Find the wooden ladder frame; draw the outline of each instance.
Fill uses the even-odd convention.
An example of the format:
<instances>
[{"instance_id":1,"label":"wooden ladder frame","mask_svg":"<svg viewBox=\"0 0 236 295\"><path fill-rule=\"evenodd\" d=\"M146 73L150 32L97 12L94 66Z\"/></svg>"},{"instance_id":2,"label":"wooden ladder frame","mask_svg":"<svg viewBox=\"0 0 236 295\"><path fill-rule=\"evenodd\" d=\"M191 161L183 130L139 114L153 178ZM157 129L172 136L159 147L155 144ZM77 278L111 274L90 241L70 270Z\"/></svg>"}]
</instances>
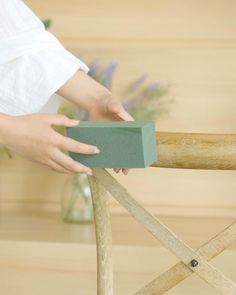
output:
<instances>
[{"instance_id":1,"label":"wooden ladder frame","mask_svg":"<svg viewBox=\"0 0 236 295\"><path fill-rule=\"evenodd\" d=\"M211 264L208 262L213 258L222 252L236 240L236 221L226 228L198 249L194 250L179 238L166 226L142 207L129 193L122 185L117 182L105 169L94 169L93 174L89 179L92 191L97 247L97 295L113 295L113 274L112 251L112 236L108 203L107 191L134 217L181 261L136 292L135 295L159 295L163 294L192 274L195 273L222 294L228 295L232 295L236 294L236 283ZM236 170L236 135L230 134L203 134L169 133L161 132L157 133L158 145L158 161L151 166L156 167L177 168L194 169L205 169Z\"/></svg>"}]
</instances>

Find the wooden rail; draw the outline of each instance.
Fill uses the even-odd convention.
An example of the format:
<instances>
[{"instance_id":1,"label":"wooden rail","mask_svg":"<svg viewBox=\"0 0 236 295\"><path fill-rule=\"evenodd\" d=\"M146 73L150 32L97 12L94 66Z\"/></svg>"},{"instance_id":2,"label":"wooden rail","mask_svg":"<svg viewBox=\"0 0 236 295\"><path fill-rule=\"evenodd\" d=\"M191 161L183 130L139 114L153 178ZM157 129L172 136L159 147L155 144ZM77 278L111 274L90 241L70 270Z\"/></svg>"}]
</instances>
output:
<instances>
[{"instance_id":1,"label":"wooden rail","mask_svg":"<svg viewBox=\"0 0 236 295\"><path fill-rule=\"evenodd\" d=\"M134 217L180 260L180 262L136 292L135 295L162 295L193 273L197 274L201 278L216 289L220 293L224 295L236 295L236 284L222 272L212 265L209 260L223 251L236 240L236 224L235 222L221 232L197 250L191 248L157 218L152 215L130 195L128 191L113 178L106 170L98 169L93 169L93 174L90 178L93 199L97 244L98 278L97 291L97 295L113 295L112 260L112 255L111 246L112 236L106 190ZM236 170L236 135L232 134L196 134L178 133L156 132L158 161L152 165L154 167L200 169Z\"/></svg>"},{"instance_id":2,"label":"wooden rail","mask_svg":"<svg viewBox=\"0 0 236 295\"><path fill-rule=\"evenodd\" d=\"M236 170L236 134L210 134L188 133L180 133L158 132L156 133L157 143L157 147L158 161L151 166L155 167L172 168L197 169Z\"/></svg>"}]
</instances>

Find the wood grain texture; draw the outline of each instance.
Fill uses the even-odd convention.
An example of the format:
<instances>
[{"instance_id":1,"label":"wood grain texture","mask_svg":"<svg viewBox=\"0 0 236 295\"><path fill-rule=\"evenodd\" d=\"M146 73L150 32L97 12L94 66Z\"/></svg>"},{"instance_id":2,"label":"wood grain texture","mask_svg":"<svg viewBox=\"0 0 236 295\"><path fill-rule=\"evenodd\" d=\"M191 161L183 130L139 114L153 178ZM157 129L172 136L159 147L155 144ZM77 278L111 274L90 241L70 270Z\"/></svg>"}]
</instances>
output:
<instances>
[{"instance_id":1,"label":"wood grain texture","mask_svg":"<svg viewBox=\"0 0 236 295\"><path fill-rule=\"evenodd\" d=\"M90 0L86 1L82 0L47 0L49 1L25 0L29 5L42 16L52 17L55 25L53 29L60 37L65 38L87 40L97 38L100 40L108 39L112 40L116 39L139 40L175 39L208 40L231 40L235 38L236 34L234 28L236 24L233 12L236 8L236 3L232 0L220 0L216 1L210 0L205 1L201 0L197 2L193 0L181 0L177 2L170 0L156 0L138 1L132 0L128 2L124 0L117 1L101 0L102 1ZM230 23L225 21L230 19Z\"/></svg>"},{"instance_id":2,"label":"wood grain texture","mask_svg":"<svg viewBox=\"0 0 236 295\"><path fill-rule=\"evenodd\" d=\"M103 187L98 183L95 177L89 177L89 180L92 192L93 204L95 224L96 235L97 255L97 295L113 295L113 273L112 250L112 234L111 229L109 208L107 194Z\"/></svg>"},{"instance_id":3,"label":"wood grain texture","mask_svg":"<svg viewBox=\"0 0 236 295\"><path fill-rule=\"evenodd\" d=\"M1 283L0 288L1 294L8 295L43 295L47 294L68 295L72 294L87 295L96 295L96 249L94 244L92 245L77 243L75 244L66 242L56 243L52 241L51 243L33 242L28 240L24 242L8 241L0 241L0 279ZM134 294L136 290L140 288L153 278L156 274L160 274L163 270L164 266L169 267L177 262L173 255L170 255L169 251L161 247L142 246L136 245L134 246L114 245L115 289L114 295L129 295ZM209 295L216 295L215 290L206 284L196 276L191 276L191 278L185 281L168 294L175 295L188 295L192 294ZM227 265L227 271L232 278L236 279L235 268L232 262L236 260L236 251L227 250L224 254L219 256L216 262L218 267L226 270L225 265Z\"/></svg>"},{"instance_id":4,"label":"wood grain texture","mask_svg":"<svg viewBox=\"0 0 236 295\"><path fill-rule=\"evenodd\" d=\"M100 169L94 169L94 175L97 179L113 196L118 202L128 210L131 215L132 215L165 246L175 254L187 267L198 275L222 294L229 295L236 294L236 284L227 277L220 271L206 261L204 257L195 251L180 239L163 224L143 208L139 203L135 201L125 188L120 185L107 171ZM195 258L198 262L198 267L191 267L190 262Z\"/></svg>"},{"instance_id":5,"label":"wood grain texture","mask_svg":"<svg viewBox=\"0 0 236 295\"><path fill-rule=\"evenodd\" d=\"M96 243L94 224L77 224L77 225L66 223L62 221L60 212L40 212L36 211L32 212L18 210L12 212L3 210L1 211L0 240L32 241L49 242L61 242L81 244L92 244ZM160 217L161 221L165 224L180 236L193 248L198 248L204 243L233 222L233 219L213 218L196 218L190 217L186 218L180 217ZM133 245L159 247L162 245L143 228L140 225L133 217L128 214L124 215L116 215L112 214L110 217L112 226L112 235L113 245ZM236 250L236 243L231 246L231 250Z\"/></svg>"},{"instance_id":6,"label":"wood grain texture","mask_svg":"<svg viewBox=\"0 0 236 295\"><path fill-rule=\"evenodd\" d=\"M160 275L160 276L153 280L148 284L137 292L136 291L135 295L162 295L185 279L193 273L184 263L180 262L174 266ZM197 250L199 254L206 258L208 260L210 260L222 252L233 243L236 239L236 224L235 222L229 226L207 242Z\"/></svg>"},{"instance_id":7,"label":"wood grain texture","mask_svg":"<svg viewBox=\"0 0 236 295\"><path fill-rule=\"evenodd\" d=\"M157 133L158 155L159 160L151 166L157 167L174 168L204 169L209 169L236 170L236 134L204 134L170 133L161 132Z\"/></svg>"}]
</instances>

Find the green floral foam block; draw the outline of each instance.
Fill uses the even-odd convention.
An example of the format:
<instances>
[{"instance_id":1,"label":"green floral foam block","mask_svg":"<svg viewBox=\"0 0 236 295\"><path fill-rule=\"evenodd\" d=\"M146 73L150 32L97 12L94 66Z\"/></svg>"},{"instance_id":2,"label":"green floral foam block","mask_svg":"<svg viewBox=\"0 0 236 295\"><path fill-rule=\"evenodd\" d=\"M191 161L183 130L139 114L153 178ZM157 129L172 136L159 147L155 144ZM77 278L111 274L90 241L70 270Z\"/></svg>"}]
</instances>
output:
<instances>
[{"instance_id":1,"label":"green floral foam block","mask_svg":"<svg viewBox=\"0 0 236 295\"><path fill-rule=\"evenodd\" d=\"M69 152L69 154L74 160L78 161L87 166L93 168L141 168L148 167L157 160L157 152L155 130L154 122L144 122L140 121L124 122L111 122L81 121L77 127L66 127L66 135L80 142L94 145L98 147L101 152L95 155L86 155L73 152Z\"/></svg>"}]
</instances>

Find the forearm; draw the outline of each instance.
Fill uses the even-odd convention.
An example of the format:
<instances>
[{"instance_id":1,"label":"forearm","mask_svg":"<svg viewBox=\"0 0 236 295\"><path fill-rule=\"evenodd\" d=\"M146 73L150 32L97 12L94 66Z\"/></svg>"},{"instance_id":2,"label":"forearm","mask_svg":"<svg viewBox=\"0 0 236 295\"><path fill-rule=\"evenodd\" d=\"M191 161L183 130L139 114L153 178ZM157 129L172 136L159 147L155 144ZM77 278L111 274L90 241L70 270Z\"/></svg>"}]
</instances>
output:
<instances>
[{"instance_id":1,"label":"forearm","mask_svg":"<svg viewBox=\"0 0 236 295\"><path fill-rule=\"evenodd\" d=\"M106 88L87 75L87 74L80 70L78 70L73 77L66 82L57 92L58 94L62 96L67 100L71 102L89 112L96 107L100 100L100 99L109 98L111 97L111 92Z\"/></svg>"},{"instance_id":2,"label":"forearm","mask_svg":"<svg viewBox=\"0 0 236 295\"><path fill-rule=\"evenodd\" d=\"M2 145L6 144L7 132L7 131L10 127L11 122L11 118L12 116L2 113L0 113L0 144Z\"/></svg>"}]
</instances>

